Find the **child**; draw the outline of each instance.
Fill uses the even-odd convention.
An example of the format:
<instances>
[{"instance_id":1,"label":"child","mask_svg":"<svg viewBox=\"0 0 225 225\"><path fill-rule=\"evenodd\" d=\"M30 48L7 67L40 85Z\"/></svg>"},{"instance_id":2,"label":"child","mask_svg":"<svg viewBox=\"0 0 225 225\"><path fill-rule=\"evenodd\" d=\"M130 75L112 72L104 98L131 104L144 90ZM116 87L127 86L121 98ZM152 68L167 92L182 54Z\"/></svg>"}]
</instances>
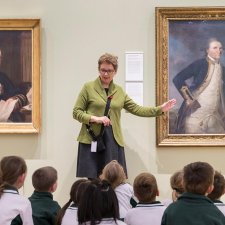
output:
<instances>
[{"instance_id":1,"label":"child","mask_svg":"<svg viewBox=\"0 0 225 225\"><path fill-rule=\"evenodd\" d=\"M225 180L223 175L217 171L215 171L214 180L214 188L212 192L208 195L208 199L209 197L224 215L225 215L225 204L220 200L221 196L225 193Z\"/></svg>"},{"instance_id":2,"label":"child","mask_svg":"<svg viewBox=\"0 0 225 225\"><path fill-rule=\"evenodd\" d=\"M83 194L78 206L78 220L79 224L100 225L125 225L125 223L119 220L119 212L118 201L115 193L111 186L105 181L99 181L95 180L90 183L87 187Z\"/></svg>"},{"instance_id":3,"label":"child","mask_svg":"<svg viewBox=\"0 0 225 225\"><path fill-rule=\"evenodd\" d=\"M172 200L175 201L176 201L179 196L183 193L184 193L183 180L183 172L184 171L180 170L176 172L171 176L170 180L170 184L173 191L172 192Z\"/></svg>"},{"instance_id":4,"label":"child","mask_svg":"<svg viewBox=\"0 0 225 225\"><path fill-rule=\"evenodd\" d=\"M32 183L35 190L29 199L31 202L33 214L34 225L54 225L55 223L55 218L60 208L59 204L55 201L54 202L52 193L56 190L57 186L57 172L55 168L48 166L37 169L33 174L32 177Z\"/></svg>"},{"instance_id":5,"label":"child","mask_svg":"<svg viewBox=\"0 0 225 225\"><path fill-rule=\"evenodd\" d=\"M152 174L148 173L141 173L135 178L133 186L134 186L134 193L137 198L139 202L135 208L129 210L125 218L125 223L128 225L143 225L147 224L160 225L163 213L166 208L165 206L158 201L156 201L156 196L160 195L159 194L157 183L155 178Z\"/></svg>"},{"instance_id":6,"label":"child","mask_svg":"<svg viewBox=\"0 0 225 225\"><path fill-rule=\"evenodd\" d=\"M183 184L186 192L181 195L175 202L169 205L165 211L163 216L161 225L190 225L194 224L203 225L209 224L220 225L225 225L225 218L223 214L219 210L207 196L213 189L214 170L211 165L205 162L195 162L189 164L184 167Z\"/></svg>"},{"instance_id":7,"label":"child","mask_svg":"<svg viewBox=\"0 0 225 225\"><path fill-rule=\"evenodd\" d=\"M18 216L21 218L23 225L33 225L31 204L28 199L18 194L18 189L22 187L26 176L27 168L26 164L23 158L16 156L7 156L2 158L0 162L0 225L10 225L13 219Z\"/></svg>"},{"instance_id":8,"label":"child","mask_svg":"<svg viewBox=\"0 0 225 225\"><path fill-rule=\"evenodd\" d=\"M104 167L101 175L100 176L100 180L105 180L111 185L115 192L117 196L119 203L119 205L120 219L124 219L128 210L135 206L136 206L136 201L134 200L133 187L129 184L125 182L126 178L126 175L122 166L115 160L113 160Z\"/></svg>"},{"instance_id":9,"label":"child","mask_svg":"<svg viewBox=\"0 0 225 225\"><path fill-rule=\"evenodd\" d=\"M65 204L59 212L57 216L57 220L56 225L67 225L78 224L77 219L77 209L80 198L80 197L86 188L86 187L89 182L87 179L80 179L76 181L75 181L72 186L70 192L70 197L69 201Z\"/></svg>"}]
</instances>

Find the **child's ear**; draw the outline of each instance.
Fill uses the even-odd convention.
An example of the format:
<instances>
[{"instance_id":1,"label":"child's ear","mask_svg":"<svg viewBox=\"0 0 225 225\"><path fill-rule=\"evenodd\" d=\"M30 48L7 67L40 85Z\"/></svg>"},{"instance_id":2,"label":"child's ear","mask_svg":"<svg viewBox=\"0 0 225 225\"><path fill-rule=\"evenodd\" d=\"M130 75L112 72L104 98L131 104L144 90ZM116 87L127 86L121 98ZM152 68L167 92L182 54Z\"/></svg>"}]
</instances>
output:
<instances>
[{"instance_id":1,"label":"child's ear","mask_svg":"<svg viewBox=\"0 0 225 225\"><path fill-rule=\"evenodd\" d=\"M157 196L159 196L159 190L157 190L156 195Z\"/></svg>"},{"instance_id":2,"label":"child's ear","mask_svg":"<svg viewBox=\"0 0 225 225\"><path fill-rule=\"evenodd\" d=\"M206 195L210 194L213 190L214 189L214 185L213 184L209 186L207 190Z\"/></svg>"},{"instance_id":3,"label":"child's ear","mask_svg":"<svg viewBox=\"0 0 225 225\"><path fill-rule=\"evenodd\" d=\"M26 173L23 173L23 174L19 176L17 180L16 185L18 189L22 187L24 184L25 179L26 177Z\"/></svg>"},{"instance_id":4,"label":"child's ear","mask_svg":"<svg viewBox=\"0 0 225 225\"><path fill-rule=\"evenodd\" d=\"M57 187L57 182L55 182L50 188L49 192L53 193L54 192L56 191Z\"/></svg>"}]
</instances>

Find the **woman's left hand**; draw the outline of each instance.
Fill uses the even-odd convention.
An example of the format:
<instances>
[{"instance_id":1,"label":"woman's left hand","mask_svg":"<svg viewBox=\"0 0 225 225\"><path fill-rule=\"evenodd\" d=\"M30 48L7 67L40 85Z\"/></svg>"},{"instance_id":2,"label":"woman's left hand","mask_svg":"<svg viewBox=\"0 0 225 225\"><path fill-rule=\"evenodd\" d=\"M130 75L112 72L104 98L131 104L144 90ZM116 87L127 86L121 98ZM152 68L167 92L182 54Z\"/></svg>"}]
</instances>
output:
<instances>
[{"instance_id":1,"label":"woman's left hand","mask_svg":"<svg viewBox=\"0 0 225 225\"><path fill-rule=\"evenodd\" d=\"M161 107L162 111L165 112L169 111L172 107L173 108L176 103L176 99L170 99L170 100L162 104Z\"/></svg>"}]
</instances>

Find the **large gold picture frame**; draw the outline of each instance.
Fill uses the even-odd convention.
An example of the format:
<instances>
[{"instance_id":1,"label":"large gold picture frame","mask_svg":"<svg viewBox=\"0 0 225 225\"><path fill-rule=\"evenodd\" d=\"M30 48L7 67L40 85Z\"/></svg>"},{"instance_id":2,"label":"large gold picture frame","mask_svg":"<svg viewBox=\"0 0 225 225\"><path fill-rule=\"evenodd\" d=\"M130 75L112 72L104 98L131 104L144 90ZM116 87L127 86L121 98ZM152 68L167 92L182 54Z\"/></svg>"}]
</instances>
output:
<instances>
[{"instance_id":1,"label":"large gold picture frame","mask_svg":"<svg viewBox=\"0 0 225 225\"><path fill-rule=\"evenodd\" d=\"M225 85L224 73L225 59L224 55L220 55L219 61L209 57L209 43L215 42L217 45L225 46L225 7L157 7L155 11L156 15L156 96L157 106L170 99L177 98L177 104L170 112L163 116L157 118L156 130L157 134L157 146L225 146L225 113L223 106L224 101ZM215 92L221 93L216 97L210 94L209 89L213 87L209 85L215 76L212 68L216 67L218 65L220 75L222 80L215 86ZM210 102L217 102L215 113L210 111L215 106L209 107L209 112L205 109ZM204 61L204 65L199 65L200 61ZM213 99L219 96L219 100L214 101ZM202 102L200 95L205 96ZM196 67L192 67L195 62ZM200 70L205 71L200 74ZM198 104L194 106L193 102ZM206 114L209 115L206 120ZM201 116L205 117L202 120Z\"/></svg>"},{"instance_id":2,"label":"large gold picture frame","mask_svg":"<svg viewBox=\"0 0 225 225\"><path fill-rule=\"evenodd\" d=\"M40 19L0 19L0 133L39 133L41 125L40 82Z\"/></svg>"}]
</instances>

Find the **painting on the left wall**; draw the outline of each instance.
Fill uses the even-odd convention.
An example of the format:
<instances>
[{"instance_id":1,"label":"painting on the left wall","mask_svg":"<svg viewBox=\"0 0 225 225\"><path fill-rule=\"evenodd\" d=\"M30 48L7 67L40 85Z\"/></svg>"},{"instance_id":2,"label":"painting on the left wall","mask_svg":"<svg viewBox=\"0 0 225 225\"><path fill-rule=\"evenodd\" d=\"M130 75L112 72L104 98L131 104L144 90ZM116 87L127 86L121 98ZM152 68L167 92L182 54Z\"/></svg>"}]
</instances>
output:
<instances>
[{"instance_id":1,"label":"painting on the left wall","mask_svg":"<svg viewBox=\"0 0 225 225\"><path fill-rule=\"evenodd\" d=\"M40 114L41 110L40 97L40 19L0 19L0 133L39 133L41 124Z\"/></svg>"}]
</instances>

